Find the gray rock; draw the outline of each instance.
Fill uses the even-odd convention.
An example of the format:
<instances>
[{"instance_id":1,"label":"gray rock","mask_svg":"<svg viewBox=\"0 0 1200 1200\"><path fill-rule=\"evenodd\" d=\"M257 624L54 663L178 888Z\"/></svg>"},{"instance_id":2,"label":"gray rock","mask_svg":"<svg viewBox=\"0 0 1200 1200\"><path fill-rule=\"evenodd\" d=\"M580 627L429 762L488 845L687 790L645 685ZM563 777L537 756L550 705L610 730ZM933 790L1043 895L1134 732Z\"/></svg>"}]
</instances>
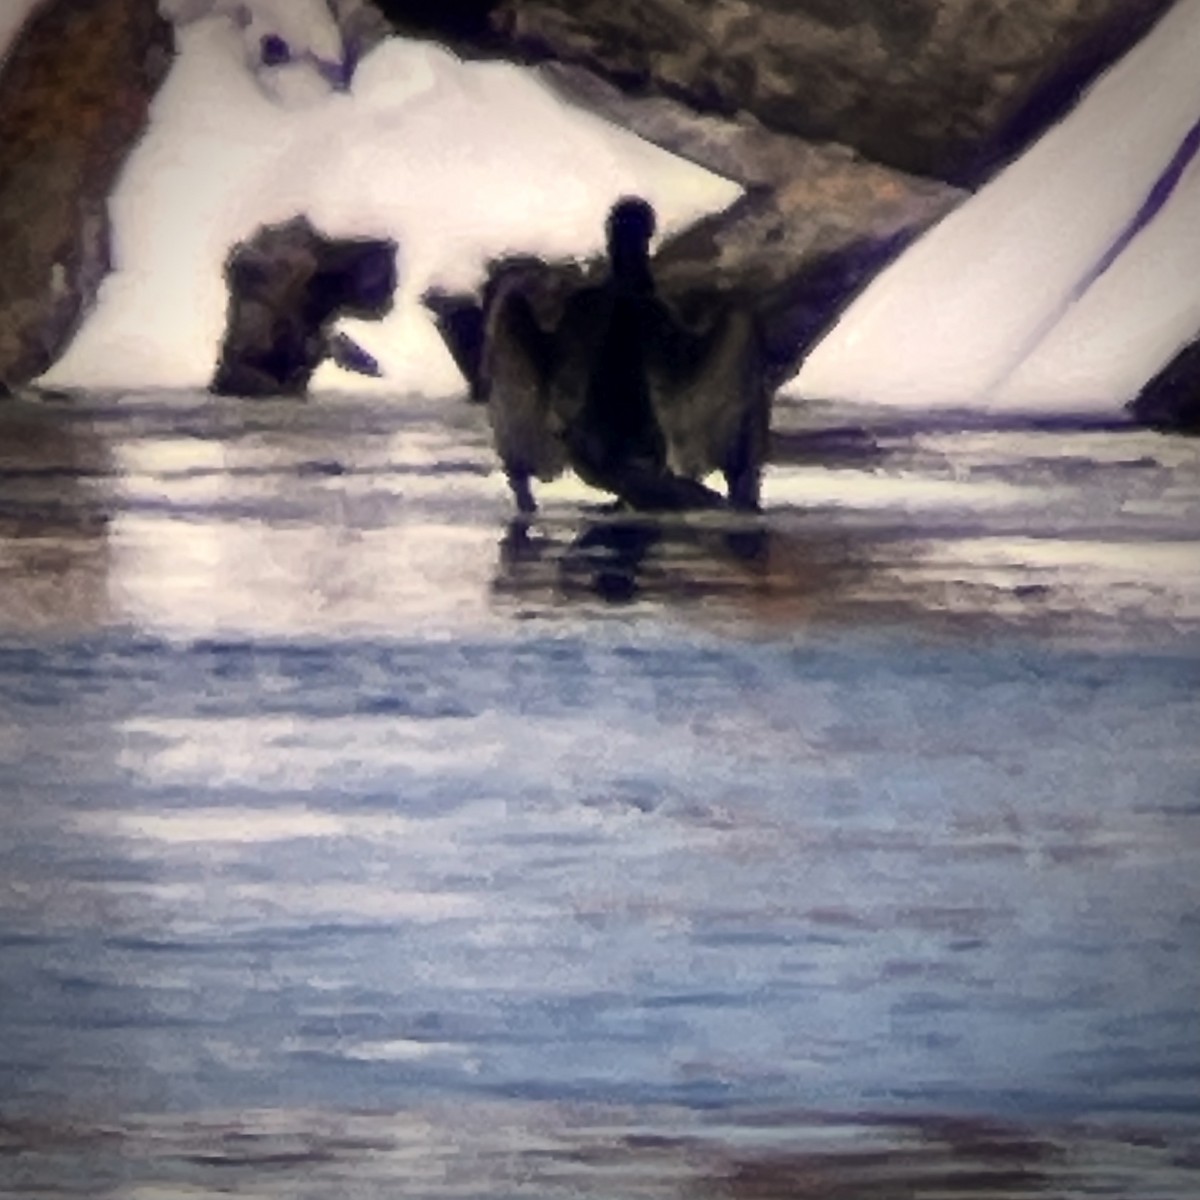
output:
<instances>
[{"instance_id":1,"label":"gray rock","mask_svg":"<svg viewBox=\"0 0 1200 1200\"><path fill-rule=\"evenodd\" d=\"M211 391L244 396L303 395L315 370L327 357L346 369L369 375L380 374L375 360L344 334L334 334L332 324L343 315L376 320L390 312L397 280L395 241L383 239L328 239L316 231L304 216L279 225L265 227L232 250L224 269L230 297L226 330Z\"/></svg>"},{"instance_id":2,"label":"gray rock","mask_svg":"<svg viewBox=\"0 0 1200 1200\"><path fill-rule=\"evenodd\" d=\"M150 102L172 59L171 27L159 17L155 0L46 0L19 33L0 69L0 258L0 393L26 383L47 370L70 342L93 302L110 262L107 197L126 158L147 123Z\"/></svg>"},{"instance_id":3,"label":"gray rock","mask_svg":"<svg viewBox=\"0 0 1200 1200\"><path fill-rule=\"evenodd\" d=\"M965 198L965 192L869 163L841 147L815 145L750 126L729 147L740 162L775 162L780 175L774 182L763 172L745 171L744 181L754 184L740 201L666 241L656 256L655 269L661 292L691 320L717 302L749 308L762 323L769 378L775 386L792 376L810 346L871 278L922 232L951 211Z\"/></svg>"}]
</instances>

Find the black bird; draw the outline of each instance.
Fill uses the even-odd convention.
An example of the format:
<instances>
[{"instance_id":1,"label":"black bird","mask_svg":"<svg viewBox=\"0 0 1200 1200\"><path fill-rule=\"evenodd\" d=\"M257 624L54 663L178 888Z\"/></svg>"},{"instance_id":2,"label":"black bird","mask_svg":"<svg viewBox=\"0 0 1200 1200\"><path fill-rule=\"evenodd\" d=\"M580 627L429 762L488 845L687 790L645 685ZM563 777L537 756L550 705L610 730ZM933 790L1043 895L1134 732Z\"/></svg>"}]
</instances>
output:
<instances>
[{"instance_id":1,"label":"black bird","mask_svg":"<svg viewBox=\"0 0 1200 1200\"><path fill-rule=\"evenodd\" d=\"M667 443L656 412L650 376L656 358L676 333L674 320L656 294L649 261L649 247L656 228L652 206L638 198L626 198L614 205L607 223L609 277L597 286L580 289L567 301L551 354L557 357L550 374L552 405L571 416L563 425L562 436L571 466L586 483L630 501L634 507L661 507L666 497L655 499L654 489L670 488L673 482L667 471Z\"/></svg>"},{"instance_id":2,"label":"black bird","mask_svg":"<svg viewBox=\"0 0 1200 1200\"><path fill-rule=\"evenodd\" d=\"M641 198L623 198L612 209L607 222L608 272L599 283L589 283L581 269L549 268L535 257L511 258L496 265L483 296L476 393L488 402L497 450L520 512L536 511L530 479L552 480L570 465L583 480L638 510L717 508L723 499L697 479L713 469L724 473L733 507L757 508L759 475L765 450L769 401L762 381L755 323L748 313L725 306L700 333L683 325L656 292L648 251L655 231L655 211ZM428 297L436 313L449 302L444 298Z\"/></svg>"}]
</instances>

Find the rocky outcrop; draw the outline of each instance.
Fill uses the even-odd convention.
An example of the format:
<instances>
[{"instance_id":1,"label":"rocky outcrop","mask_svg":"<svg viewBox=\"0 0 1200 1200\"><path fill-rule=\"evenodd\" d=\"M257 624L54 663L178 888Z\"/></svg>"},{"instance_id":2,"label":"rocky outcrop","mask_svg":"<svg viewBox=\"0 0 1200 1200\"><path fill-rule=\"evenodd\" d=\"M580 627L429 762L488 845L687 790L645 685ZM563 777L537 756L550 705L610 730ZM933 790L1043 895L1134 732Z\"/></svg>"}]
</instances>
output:
<instances>
[{"instance_id":1,"label":"rocky outcrop","mask_svg":"<svg viewBox=\"0 0 1200 1200\"><path fill-rule=\"evenodd\" d=\"M346 335L333 332L333 324L341 317L379 319L390 311L397 281L396 242L383 239L328 239L315 230L306 218L299 217L280 225L265 227L231 251L224 270L230 298L226 331L211 391L242 396L303 395L315 370L328 357L347 370L367 375L379 375L378 365Z\"/></svg>"},{"instance_id":2,"label":"rocky outcrop","mask_svg":"<svg viewBox=\"0 0 1200 1200\"><path fill-rule=\"evenodd\" d=\"M699 110L730 115L747 112L772 129L816 141L840 143L885 166L972 187L1056 119L1095 76L1139 39L1173 0L504 0L490 12L490 24L513 53L584 65L634 93L671 95Z\"/></svg>"},{"instance_id":3,"label":"rocky outcrop","mask_svg":"<svg viewBox=\"0 0 1200 1200\"><path fill-rule=\"evenodd\" d=\"M1139 422L1166 431L1200 434L1200 338L1185 346L1174 359L1146 384L1129 407L1132 414Z\"/></svg>"},{"instance_id":4,"label":"rocky outcrop","mask_svg":"<svg viewBox=\"0 0 1200 1200\"><path fill-rule=\"evenodd\" d=\"M171 60L171 30L158 14L156 0L46 0L18 36L0 70L0 332L0 392L33 379L50 367L79 327L110 265L107 197L130 150L147 123L150 102Z\"/></svg>"}]
</instances>

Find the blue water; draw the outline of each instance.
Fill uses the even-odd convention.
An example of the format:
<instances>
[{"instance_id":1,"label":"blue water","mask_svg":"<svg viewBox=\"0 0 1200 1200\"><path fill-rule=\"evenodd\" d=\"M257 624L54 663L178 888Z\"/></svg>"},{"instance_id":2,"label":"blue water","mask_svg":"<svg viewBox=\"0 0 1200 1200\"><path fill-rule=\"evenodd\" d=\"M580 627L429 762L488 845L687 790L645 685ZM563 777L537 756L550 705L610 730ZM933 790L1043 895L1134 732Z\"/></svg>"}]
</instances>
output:
<instances>
[{"instance_id":1,"label":"blue water","mask_svg":"<svg viewBox=\"0 0 1200 1200\"><path fill-rule=\"evenodd\" d=\"M1200 460L1192 445L1130 430L884 426L800 453L810 413L784 410L796 439L769 473L766 516L741 527L708 518L662 526L607 517L592 497L554 489L528 537L515 536L479 414L462 406L339 403L253 407L172 396L109 398L0 412L0 804L0 1194L147 1196L450 1195L1194 1196L1200 1188L1200 558L1194 551Z\"/></svg>"}]
</instances>

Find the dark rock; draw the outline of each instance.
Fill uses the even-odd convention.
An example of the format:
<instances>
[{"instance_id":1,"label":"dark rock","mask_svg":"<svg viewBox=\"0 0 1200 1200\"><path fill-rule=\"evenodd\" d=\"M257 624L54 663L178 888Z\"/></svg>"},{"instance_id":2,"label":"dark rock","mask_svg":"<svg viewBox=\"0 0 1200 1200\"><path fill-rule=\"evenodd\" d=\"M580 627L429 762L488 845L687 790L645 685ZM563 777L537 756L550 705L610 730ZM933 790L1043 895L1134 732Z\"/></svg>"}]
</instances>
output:
<instances>
[{"instance_id":1,"label":"dark rock","mask_svg":"<svg viewBox=\"0 0 1200 1200\"><path fill-rule=\"evenodd\" d=\"M498 4L498 0L375 0L375 6L388 20L396 30L407 36L434 37L457 51L468 53L500 49L504 43L492 25L491 17Z\"/></svg>"},{"instance_id":2,"label":"dark rock","mask_svg":"<svg viewBox=\"0 0 1200 1200\"><path fill-rule=\"evenodd\" d=\"M314 370L328 357L347 369L378 375L376 361L344 334L331 334L333 322L344 316L375 320L390 312L397 280L396 245L392 240L364 239L331 240L319 234L303 216L285 223L260 229L253 238L234 247L224 267L230 298L225 337L211 390L218 393L251 396L304 394Z\"/></svg>"},{"instance_id":3,"label":"dark rock","mask_svg":"<svg viewBox=\"0 0 1200 1200\"><path fill-rule=\"evenodd\" d=\"M870 163L843 147L819 145L770 130L745 113L733 119L694 113L678 102L660 97L632 98L586 71L556 64L540 70L557 91L657 145L748 187L747 196L726 210L705 219L665 243L655 258L655 277L660 294L685 320L704 323L719 308L747 309L757 321L767 387L772 390L795 374L805 353L847 303L910 242L966 198L962 190ZM453 346L454 332L443 327L443 334Z\"/></svg>"},{"instance_id":4,"label":"dark rock","mask_svg":"<svg viewBox=\"0 0 1200 1200\"><path fill-rule=\"evenodd\" d=\"M689 0L503 0L490 20L514 55L537 56L585 66L633 93L675 96L697 110L730 115L749 113L771 129L851 147L882 165L973 187L1064 113L1090 81L1140 38L1173 0Z\"/></svg>"},{"instance_id":5,"label":"dark rock","mask_svg":"<svg viewBox=\"0 0 1200 1200\"><path fill-rule=\"evenodd\" d=\"M107 197L126 158L147 123L150 102L172 59L171 27L158 16L156 0L46 0L18 35L0 69L0 342L0 391L26 383L46 371L67 346L93 303L110 261Z\"/></svg>"},{"instance_id":6,"label":"dark rock","mask_svg":"<svg viewBox=\"0 0 1200 1200\"><path fill-rule=\"evenodd\" d=\"M966 198L959 185L976 186L1064 113L1090 81L1136 42L1171 4L1171 0L800 0L651 0L637 4L589 0L504 0L471 5L476 17L489 8L491 28L510 58L543 61L542 77L564 96L652 142L747 186L745 199L672 240L657 254L655 272L660 294L687 321L703 321L717 307L747 308L758 325L769 388L794 375L805 353L869 281L920 234ZM466 355L459 363L476 380L480 321L470 306L439 318L444 337Z\"/></svg>"},{"instance_id":7,"label":"dark rock","mask_svg":"<svg viewBox=\"0 0 1200 1200\"><path fill-rule=\"evenodd\" d=\"M1170 431L1200 434L1200 339L1186 346L1174 359L1146 384L1129 407L1135 419L1154 428Z\"/></svg>"},{"instance_id":8,"label":"dark rock","mask_svg":"<svg viewBox=\"0 0 1200 1200\"><path fill-rule=\"evenodd\" d=\"M814 150L812 168L784 186L754 189L728 209L703 220L665 243L654 260L661 293L688 318L718 301L748 308L761 321L769 380L775 387L793 375L807 350L863 286L921 232L957 204L959 196L939 185L901 178L886 169Z\"/></svg>"}]
</instances>

